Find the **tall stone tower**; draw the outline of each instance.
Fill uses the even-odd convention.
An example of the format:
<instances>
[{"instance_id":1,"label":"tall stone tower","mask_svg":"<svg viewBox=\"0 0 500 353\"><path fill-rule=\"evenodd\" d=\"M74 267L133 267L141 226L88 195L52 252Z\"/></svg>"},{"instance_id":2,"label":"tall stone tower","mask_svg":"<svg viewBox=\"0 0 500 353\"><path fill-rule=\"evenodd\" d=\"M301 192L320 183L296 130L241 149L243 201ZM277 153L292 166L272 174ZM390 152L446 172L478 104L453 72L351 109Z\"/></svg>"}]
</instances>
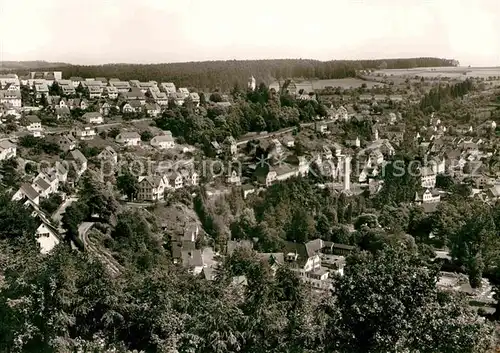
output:
<instances>
[{"instance_id":1,"label":"tall stone tower","mask_svg":"<svg viewBox=\"0 0 500 353\"><path fill-rule=\"evenodd\" d=\"M346 156L344 162L344 166L343 170L344 174L344 191L349 191L350 189L350 184L351 164L351 156Z\"/></svg>"},{"instance_id":2,"label":"tall stone tower","mask_svg":"<svg viewBox=\"0 0 500 353\"><path fill-rule=\"evenodd\" d=\"M256 81L254 77L252 76L251 76L248 81L248 88L253 91L256 89Z\"/></svg>"},{"instance_id":3,"label":"tall stone tower","mask_svg":"<svg viewBox=\"0 0 500 353\"><path fill-rule=\"evenodd\" d=\"M378 129L375 129L374 134L374 141L378 141L379 139L379 134Z\"/></svg>"}]
</instances>

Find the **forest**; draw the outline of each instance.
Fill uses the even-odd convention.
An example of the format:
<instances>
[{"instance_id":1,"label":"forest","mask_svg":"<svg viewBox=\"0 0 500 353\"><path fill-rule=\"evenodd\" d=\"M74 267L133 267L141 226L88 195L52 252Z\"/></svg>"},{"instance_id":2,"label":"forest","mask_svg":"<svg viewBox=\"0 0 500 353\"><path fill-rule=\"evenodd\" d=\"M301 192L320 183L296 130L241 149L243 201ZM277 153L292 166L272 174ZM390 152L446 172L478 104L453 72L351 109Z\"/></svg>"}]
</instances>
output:
<instances>
[{"instance_id":1,"label":"forest","mask_svg":"<svg viewBox=\"0 0 500 353\"><path fill-rule=\"evenodd\" d=\"M174 82L177 87L183 87L194 88L201 91L219 89L225 91L229 90L236 83L246 86L249 77L253 75L258 82L264 82L268 84L277 79L295 78L312 79L336 79L356 76L356 70L379 69L405 69L417 67L431 67L454 66L456 61L450 59L428 58L410 58L408 59L390 59L345 61L341 60L323 61L300 59L249 60L212 61L159 64L111 64L92 66L86 66L76 65L55 67L54 70L62 71L64 77L95 77L118 78L122 80L134 80L145 81L154 80L158 82Z\"/></svg>"}]
</instances>

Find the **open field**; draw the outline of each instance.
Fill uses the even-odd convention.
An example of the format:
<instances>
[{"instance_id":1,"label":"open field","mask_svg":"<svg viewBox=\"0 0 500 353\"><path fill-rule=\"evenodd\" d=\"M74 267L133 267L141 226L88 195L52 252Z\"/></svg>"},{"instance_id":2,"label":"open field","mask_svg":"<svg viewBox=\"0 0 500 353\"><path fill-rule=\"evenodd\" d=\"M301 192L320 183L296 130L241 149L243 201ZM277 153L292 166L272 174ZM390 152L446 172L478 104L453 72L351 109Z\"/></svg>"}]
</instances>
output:
<instances>
[{"instance_id":1,"label":"open field","mask_svg":"<svg viewBox=\"0 0 500 353\"><path fill-rule=\"evenodd\" d=\"M500 76L500 67L440 67L436 68L424 68L402 69L395 69L377 70L370 75L383 75L399 77L407 76L410 77L418 76L422 77L444 77L455 78L478 77L487 79L492 76Z\"/></svg>"},{"instance_id":2,"label":"open field","mask_svg":"<svg viewBox=\"0 0 500 353\"><path fill-rule=\"evenodd\" d=\"M367 85L367 88L371 88L376 85L384 86L380 82L366 81L355 78L346 78L344 79L334 79L320 80L312 81L313 89L323 89L328 86L335 87L340 87L344 89L355 88L361 87L363 83Z\"/></svg>"}]
</instances>

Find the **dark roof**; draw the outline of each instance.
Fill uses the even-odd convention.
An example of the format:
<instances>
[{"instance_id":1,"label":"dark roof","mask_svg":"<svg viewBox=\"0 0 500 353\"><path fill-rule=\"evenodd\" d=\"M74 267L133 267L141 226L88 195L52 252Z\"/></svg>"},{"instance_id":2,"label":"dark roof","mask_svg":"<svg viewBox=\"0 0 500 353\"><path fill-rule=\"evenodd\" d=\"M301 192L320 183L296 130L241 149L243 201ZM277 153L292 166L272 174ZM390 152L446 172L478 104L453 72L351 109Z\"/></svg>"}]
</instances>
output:
<instances>
[{"instance_id":1,"label":"dark roof","mask_svg":"<svg viewBox=\"0 0 500 353\"><path fill-rule=\"evenodd\" d=\"M31 200L33 200L40 196L39 195L37 191L29 184L28 183L24 183L21 185L21 189L24 194Z\"/></svg>"},{"instance_id":2,"label":"dark roof","mask_svg":"<svg viewBox=\"0 0 500 353\"><path fill-rule=\"evenodd\" d=\"M41 189L46 190L50 188L50 184L45 181L44 179L40 178L38 178L38 179L34 181L34 184L40 187Z\"/></svg>"},{"instance_id":3,"label":"dark roof","mask_svg":"<svg viewBox=\"0 0 500 353\"><path fill-rule=\"evenodd\" d=\"M35 115L29 115L27 117L26 115L26 119L30 122L33 123L37 123L42 121Z\"/></svg>"},{"instance_id":4,"label":"dark roof","mask_svg":"<svg viewBox=\"0 0 500 353\"><path fill-rule=\"evenodd\" d=\"M296 254L297 258L296 263L300 266L304 266L308 259L307 250L305 244L301 243L290 242L286 242L283 253L286 256L291 253Z\"/></svg>"},{"instance_id":5,"label":"dark roof","mask_svg":"<svg viewBox=\"0 0 500 353\"><path fill-rule=\"evenodd\" d=\"M310 241L305 244L307 255L309 257L311 257L318 253L324 246L324 242L320 239L316 239Z\"/></svg>"}]
</instances>

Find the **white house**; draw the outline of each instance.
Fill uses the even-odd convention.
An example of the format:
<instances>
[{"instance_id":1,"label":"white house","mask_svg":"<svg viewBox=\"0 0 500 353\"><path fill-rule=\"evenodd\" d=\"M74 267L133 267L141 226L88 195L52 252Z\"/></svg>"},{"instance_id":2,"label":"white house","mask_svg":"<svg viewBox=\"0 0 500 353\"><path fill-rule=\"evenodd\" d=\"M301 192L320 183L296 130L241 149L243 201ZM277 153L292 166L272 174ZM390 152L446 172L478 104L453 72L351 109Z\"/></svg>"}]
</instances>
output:
<instances>
[{"instance_id":1,"label":"white house","mask_svg":"<svg viewBox=\"0 0 500 353\"><path fill-rule=\"evenodd\" d=\"M190 97L189 96L189 90L186 88L180 88L179 87L178 92L181 93L184 98Z\"/></svg>"},{"instance_id":2,"label":"white house","mask_svg":"<svg viewBox=\"0 0 500 353\"><path fill-rule=\"evenodd\" d=\"M123 132L119 134L118 134L115 140L116 140L117 143L122 144L128 146L139 146L140 144L141 139L140 135L136 132Z\"/></svg>"},{"instance_id":3,"label":"white house","mask_svg":"<svg viewBox=\"0 0 500 353\"><path fill-rule=\"evenodd\" d=\"M421 178L421 184L423 188L428 188L432 189L435 187L436 183L436 174L433 169L434 168L428 167L423 167L420 172Z\"/></svg>"},{"instance_id":4,"label":"white house","mask_svg":"<svg viewBox=\"0 0 500 353\"><path fill-rule=\"evenodd\" d=\"M13 107L17 107L18 108L22 106L22 100L20 91L16 90L0 90L0 104L7 103L11 104Z\"/></svg>"},{"instance_id":5,"label":"white house","mask_svg":"<svg viewBox=\"0 0 500 353\"><path fill-rule=\"evenodd\" d=\"M440 194L438 190L434 189L426 189L421 195L417 194L416 196L416 200L417 202L428 203L439 203L440 201Z\"/></svg>"},{"instance_id":6,"label":"white house","mask_svg":"<svg viewBox=\"0 0 500 353\"><path fill-rule=\"evenodd\" d=\"M148 103L147 102L145 106L146 114L149 116L153 117L157 117L161 112L160 105L156 103L152 104Z\"/></svg>"},{"instance_id":7,"label":"white house","mask_svg":"<svg viewBox=\"0 0 500 353\"><path fill-rule=\"evenodd\" d=\"M96 135L96 129L92 127L87 126L83 128L77 127L73 130L73 134L77 139L84 140L89 140L93 139Z\"/></svg>"},{"instance_id":8,"label":"white house","mask_svg":"<svg viewBox=\"0 0 500 353\"><path fill-rule=\"evenodd\" d=\"M227 177L226 182L230 184L239 185L241 184L241 180L239 174L236 170L232 170L232 171Z\"/></svg>"},{"instance_id":9,"label":"white house","mask_svg":"<svg viewBox=\"0 0 500 353\"><path fill-rule=\"evenodd\" d=\"M30 115L26 116L26 118L27 121L26 128L29 131L34 131L41 130L42 126L41 124L41 120L35 115Z\"/></svg>"},{"instance_id":10,"label":"white house","mask_svg":"<svg viewBox=\"0 0 500 353\"><path fill-rule=\"evenodd\" d=\"M102 114L101 114L97 112L86 112L82 117L86 122L88 124L102 124L104 121Z\"/></svg>"},{"instance_id":11,"label":"white house","mask_svg":"<svg viewBox=\"0 0 500 353\"><path fill-rule=\"evenodd\" d=\"M176 92L176 87L174 83L170 82L162 82L160 85L161 89L169 96L171 96L175 94Z\"/></svg>"},{"instance_id":12,"label":"white house","mask_svg":"<svg viewBox=\"0 0 500 353\"><path fill-rule=\"evenodd\" d=\"M108 86L104 87L103 93L109 98L112 99L117 99L118 97L119 92L117 88L113 86Z\"/></svg>"},{"instance_id":13,"label":"white house","mask_svg":"<svg viewBox=\"0 0 500 353\"><path fill-rule=\"evenodd\" d=\"M11 142L7 140L2 140L4 141L0 141L0 161L16 157L17 150L17 146Z\"/></svg>"},{"instance_id":14,"label":"white house","mask_svg":"<svg viewBox=\"0 0 500 353\"><path fill-rule=\"evenodd\" d=\"M150 142L151 146L161 149L170 149L175 147L175 143L173 138L170 132L168 131L165 135L161 135L153 137Z\"/></svg>"},{"instance_id":15,"label":"white house","mask_svg":"<svg viewBox=\"0 0 500 353\"><path fill-rule=\"evenodd\" d=\"M48 254L60 242L56 229L47 223L42 221L36 231L37 241L40 247L40 253L44 254Z\"/></svg>"}]
</instances>

